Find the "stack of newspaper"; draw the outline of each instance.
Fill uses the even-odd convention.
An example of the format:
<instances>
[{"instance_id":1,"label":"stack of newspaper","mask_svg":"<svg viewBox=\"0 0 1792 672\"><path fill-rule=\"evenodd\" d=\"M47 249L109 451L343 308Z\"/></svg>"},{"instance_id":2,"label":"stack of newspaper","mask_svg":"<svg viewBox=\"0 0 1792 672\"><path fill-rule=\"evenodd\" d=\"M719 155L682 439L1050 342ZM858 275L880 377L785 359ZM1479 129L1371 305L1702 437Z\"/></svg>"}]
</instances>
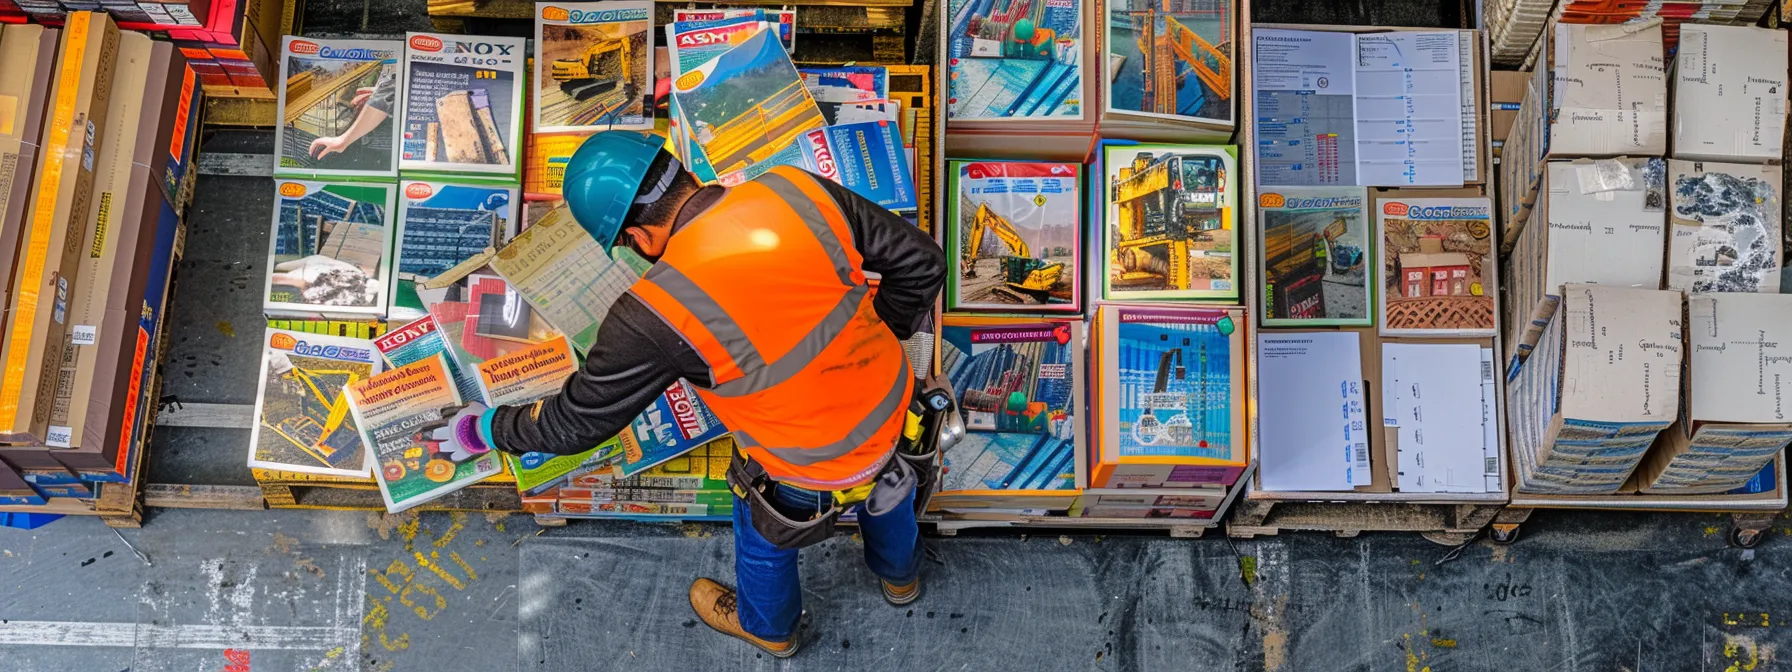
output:
<instances>
[{"instance_id":1,"label":"stack of newspaper","mask_svg":"<svg viewBox=\"0 0 1792 672\"><path fill-rule=\"evenodd\" d=\"M798 71L780 38L782 24L776 11L743 10L701 15L695 20L678 21L666 26L671 79L669 146L699 181L733 186L754 178L777 166L793 166L824 176L897 213L913 216L917 207L916 176L913 168L912 141L905 141L901 103L889 97L886 70L873 67L844 67Z\"/></svg>"}]
</instances>

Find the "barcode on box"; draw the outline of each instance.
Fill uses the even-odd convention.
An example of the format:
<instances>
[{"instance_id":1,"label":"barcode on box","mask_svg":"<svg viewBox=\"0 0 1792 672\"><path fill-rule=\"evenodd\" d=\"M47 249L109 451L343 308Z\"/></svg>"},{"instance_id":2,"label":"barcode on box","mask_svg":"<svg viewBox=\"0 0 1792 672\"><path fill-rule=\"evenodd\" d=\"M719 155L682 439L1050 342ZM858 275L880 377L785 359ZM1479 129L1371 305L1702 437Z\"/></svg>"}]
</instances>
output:
<instances>
[{"instance_id":1,"label":"barcode on box","mask_svg":"<svg viewBox=\"0 0 1792 672\"><path fill-rule=\"evenodd\" d=\"M1482 382L1488 382L1492 381L1492 362L1488 360L1483 360L1481 363L1481 378Z\"/></svg>"},{"instance_id":2,"label":"barcode on box","mask_svg":"<svg viewBox=\"0 0 1792 672\"><path fill-rule=\"evenodd\" d=\"M1497 475L1499 470L1498 457L1486 457L1485 460L1484 473L1487 475Z\"/></svg>"},{"instance_id":3,"label":"barcode on box","mask_svg":"<svg viewBox=\"0 0 1792 672\"><path fill-rule=\"evenodd\" d=\"M1367 464L1369 458L1367 453L1365 443L1358 443L1354 444L1354 459L1357 464Z\"/></svg>"}]
</instances>

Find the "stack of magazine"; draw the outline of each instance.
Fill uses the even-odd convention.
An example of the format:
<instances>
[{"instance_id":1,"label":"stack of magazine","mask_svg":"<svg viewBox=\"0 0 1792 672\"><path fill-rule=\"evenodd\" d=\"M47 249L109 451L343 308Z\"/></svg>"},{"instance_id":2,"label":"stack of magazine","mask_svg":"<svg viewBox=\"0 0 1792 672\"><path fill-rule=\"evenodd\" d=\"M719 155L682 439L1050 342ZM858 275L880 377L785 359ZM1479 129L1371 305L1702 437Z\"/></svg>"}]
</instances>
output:
<instances>
[{"instance_id":1,"label":"stack of magazine","mask_svg":"<svg viewBox=\"0 0 1792 672\"><path fill-rule=\"evenodd\" d=\"M672 82L669 106L669 145L699 181L732 186L748 181L780 165L800 168L832 180L897 213L913 216L917 208L916 174L901 124L901 103L888 97L887 73L881 68L849 67L799 71L791 61L781 37L775 11L730 12L725 18L679 21L665 26Z\"/></svg>"}]
</instances>

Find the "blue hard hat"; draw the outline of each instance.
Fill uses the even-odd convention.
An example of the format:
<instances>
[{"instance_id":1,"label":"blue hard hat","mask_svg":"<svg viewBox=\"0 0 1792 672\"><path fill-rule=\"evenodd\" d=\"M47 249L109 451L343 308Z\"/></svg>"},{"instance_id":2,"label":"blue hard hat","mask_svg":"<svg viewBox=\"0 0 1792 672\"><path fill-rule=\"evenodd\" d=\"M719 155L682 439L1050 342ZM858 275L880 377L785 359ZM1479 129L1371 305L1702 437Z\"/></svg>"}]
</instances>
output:
<instances>
[{"instance_id":1,"label":"blue hard hat","mask_svg":"<svg viewBox=\"0 0 1792 672\"><path fill-rule=\"evenodd\" d=\"M613 245L651 165L663 146L663 139L640 132L612 130L599 132L586 139L572 156L564 174L563 194L572 216L596 241L607 248Z\"/></svg>"}]
</instances>

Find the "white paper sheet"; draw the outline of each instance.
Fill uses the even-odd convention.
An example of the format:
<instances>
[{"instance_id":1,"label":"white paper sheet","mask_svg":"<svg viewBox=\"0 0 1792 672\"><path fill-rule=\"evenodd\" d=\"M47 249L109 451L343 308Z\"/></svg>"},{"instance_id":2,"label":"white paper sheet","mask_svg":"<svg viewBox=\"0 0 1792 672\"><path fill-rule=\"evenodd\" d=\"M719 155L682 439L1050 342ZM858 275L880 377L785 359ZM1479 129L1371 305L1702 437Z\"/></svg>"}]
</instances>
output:
<instances>
[{"instance_id":1,"label":"white paper sheet","mask_svg":"<svg viewBox=\"0 0 1792 672\"><path fill-rule=\"evenodd\" d=\"M1369 186L1460 186L1463 182L1463 108L1461 78L1463 57L1458 32L1394 32L1359 35L1357 39L1355 124L1356 130L1358 184Z\"/></svg>"},{"instance_id":2,"label":"white paper sheet","mask_svg":"<svg viewBox=\"0 0 1792 672\"><path fill-rule=\"evenodd\" d=\"M1483 417L1482 348L1476 345L1383 343L1384 370L1398 370L1399 379L1388 393L1393 398L1394 418L1398 423L1397 437L1398 459L1397 485L1402 492L1485 492L1485 441Z\"/></svg>"},{"instance_id":3,"label":"white paper sheet","mask_svg":"<svg viewBox=\"0 0 1792 672\"><path fill-rule=\"evenodd\" d=\"M1358 334L1349 332L1303 332L1299 333L1258 333L1261 447L1259 451L1261 487L1267 491L1337 491L1371 483L1368 449L1368 422L1365 415Z\"/></svg>"},{"instance_id":4,"label":"white paper sheet","mask_svg":"<svg viewBox=\"0 0 1792 672\"><path fill-rule=\"evenodd\" d=\"M1494 378L1494 354L1492 348L1481 348L1482 421L1483 427L1483 456L1484 492L1501 492L1501 448L1498 431L1499 411L1497 390Z\"/></svg>"},{"instance_id":5,"label":"white paper sheet","mask_svg":"<svg viewBox=\"0 0 1792 672\"><path fill-rule=\"evenodd\" d=\"M1259 184L1279 186L1357 185L1354 109L1356 41L1351 33L1257 29L1253 30L1253 83L1257 98L1255 126L1257 134L1255 175Z\"/></svg>"}]
</instances>

